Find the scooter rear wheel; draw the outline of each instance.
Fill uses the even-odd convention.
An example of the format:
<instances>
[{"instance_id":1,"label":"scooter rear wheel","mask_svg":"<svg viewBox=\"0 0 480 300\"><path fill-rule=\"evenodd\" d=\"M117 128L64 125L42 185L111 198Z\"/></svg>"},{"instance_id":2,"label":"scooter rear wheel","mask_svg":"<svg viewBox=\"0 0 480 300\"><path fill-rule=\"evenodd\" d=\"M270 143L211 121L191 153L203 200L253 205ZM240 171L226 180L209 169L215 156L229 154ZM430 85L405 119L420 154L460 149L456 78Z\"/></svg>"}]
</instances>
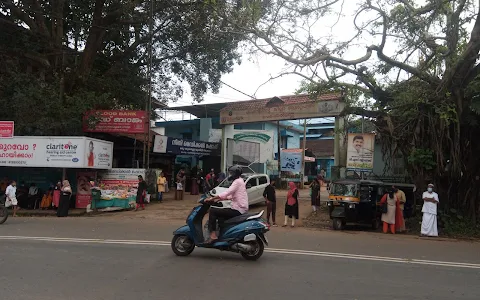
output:
<instances>
[{"instance_id":1,"label":"scooter rear wheel","mask_svg":"<svg viewBox=\"0 0 480 300\"><path fill-rule=\"evenodd\" d=\"M195 247L195 243L188 236L184 235L175 235L172 240L171 245L171 247L174 253L178 256L186 256L190 255L193 251Z\"/></svg>"},{"instance_id":2,"label":"scooter rear wheel","mask_svg":"<svg viewBox=\"0 0 480 300\"><path fill-rule=\"evenodd\" d=\"M8 209L6 207L0 206L0 224L1 224L5 223L8 217Z\"/></svg>"},{"instance_id":3,"label":"scooter rear wheel","mask_svg":"<svg viewBox=\"0 0 480 300\"><path fill-rule=\"evenodd\" d=\"M264 251L264 244L262 240L261 240L257 237L258 238L254 241L246 242L246 244L250 245L253 249L249 252L241 252L241 254L246 260L255 261L259 259L262 255Z\"/></svg>"}]
</instances>

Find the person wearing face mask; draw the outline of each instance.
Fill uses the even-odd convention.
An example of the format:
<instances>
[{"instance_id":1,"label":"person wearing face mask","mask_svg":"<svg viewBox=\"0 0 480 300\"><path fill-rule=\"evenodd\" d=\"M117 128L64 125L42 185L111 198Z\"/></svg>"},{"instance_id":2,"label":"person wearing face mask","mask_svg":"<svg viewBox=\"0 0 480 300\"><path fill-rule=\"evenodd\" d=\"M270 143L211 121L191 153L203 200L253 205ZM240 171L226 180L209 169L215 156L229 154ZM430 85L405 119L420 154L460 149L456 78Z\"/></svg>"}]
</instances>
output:
<instances>
[{"instance_id":1,"label":"person wearing face mask","mask_svg":"<svg viewBox=\"0 0 480 300\"><path fill-rule=\"evenodd\" d=\"M433 191L434 186L433 184L429 184L426 192L423 193L422 198L424 202L422 209L423 216L422 220L421 231L421 236L429 236L434 237L438 236L437 219L437 207L439 202L439 198L437 193Z\"/></svg>"},{"instance_id":2,"label":"person wearing face mask","mask_svg":"<svg viewBox=\"0 0 480 300\"><path fill-rule=\"evenodd\" d=\"M404 206L406 202L406 197L404 192L396 187L397 186L392 186L392 188L399 202L399 208L397 212L396 213L396 231L401 233L406 231L404 216L403 214L404 210Z\"/></svg>"}]
</instances>

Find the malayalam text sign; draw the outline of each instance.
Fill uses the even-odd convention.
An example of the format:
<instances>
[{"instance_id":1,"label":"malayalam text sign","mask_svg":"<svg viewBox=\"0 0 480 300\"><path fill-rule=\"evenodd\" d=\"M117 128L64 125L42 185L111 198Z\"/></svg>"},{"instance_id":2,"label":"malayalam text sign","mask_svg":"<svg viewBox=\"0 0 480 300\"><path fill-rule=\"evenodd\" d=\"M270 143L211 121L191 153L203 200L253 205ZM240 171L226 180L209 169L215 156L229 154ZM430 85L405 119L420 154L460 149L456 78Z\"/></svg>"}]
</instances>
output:
<instances>
[{"instance_id":1,"label":"malayalam text sign","mask_svg":"<svg viewBox=\"0 0 480 300\"><path fill-rule=\"evenodd\" d=\"M165 136L155 135L154 146L153 152L158 153L165 153L179 155L208 156L220 156L221 150L220 143L215 143L175 138Z\"/></svg>"},{"instance_id":2,"label":"malayalam text sign","mask_svg":"<svg viewBox=\"0 0 480 300\"><path fill-rule=\"evenodd\" d=\"M0 121L0 138L13 138L14 136L14 122L12 121Z\"/></svg>"},{"instance_id":3,"label":"malayalam text sign","mask_svg":"<svg viewBox=\"0 0 480 300\"><path fill-rule=\"evenodd\" d=\"M371 171L373 168L374 154L375 138L375 134L370 133L366 134L356 133L349 133L348 136L347 159L347 169L354 170L367 171Z\"/></svg>"},{"instance_id":4,"label":"malayalam text sign","mask_svg":"<svg viewBox=\"0 0 480 300\"><path fill-rule=\"evenodd\" d=\"M339 100L329 100L327 101L322 101L301 103L289 104L285 104L273 107L269 107L246 109L230 109L228 105L220 111L220 124L230 124L249 123L270 121L289 120L312 118L337 116L344 110L344 103Z\"/></svg>"},{"instance_id":5,"label":"malayalam text sign","mask_svg":"<svg viewBox=\"0 0 480 300\"><path fill-rule=\"evenodd\" d=\"M145 111L121 110L93 110L95 111L90 111L85 114L84 123L84 132L122 133L135 134L145 133L147 127L148 119Z\"/></svg>"}]
</instances>

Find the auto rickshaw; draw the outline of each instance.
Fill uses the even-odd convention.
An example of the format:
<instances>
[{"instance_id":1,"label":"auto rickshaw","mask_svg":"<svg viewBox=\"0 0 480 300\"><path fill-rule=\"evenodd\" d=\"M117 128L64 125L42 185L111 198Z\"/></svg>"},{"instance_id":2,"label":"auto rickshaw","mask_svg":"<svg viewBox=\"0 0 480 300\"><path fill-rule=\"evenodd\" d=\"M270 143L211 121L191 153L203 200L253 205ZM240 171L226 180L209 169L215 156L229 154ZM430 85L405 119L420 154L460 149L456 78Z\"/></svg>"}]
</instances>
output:
<instances>
[{"instance_id":1,"label":"auto rickshaw","mask_svg":"<svg viewBox=\"0 0 480 300\"><path fill-rule=\"evenodd\" d=\"M377 204L381 199L385 192L385 185L382 181L349 179L344 179L331 182L329 197L327 204L329 208L330 217L332 221L334 230L344 230L346 223L363 224L368 224L375 230L379 228L381 212Z\"/></svg>"}]
</instances>

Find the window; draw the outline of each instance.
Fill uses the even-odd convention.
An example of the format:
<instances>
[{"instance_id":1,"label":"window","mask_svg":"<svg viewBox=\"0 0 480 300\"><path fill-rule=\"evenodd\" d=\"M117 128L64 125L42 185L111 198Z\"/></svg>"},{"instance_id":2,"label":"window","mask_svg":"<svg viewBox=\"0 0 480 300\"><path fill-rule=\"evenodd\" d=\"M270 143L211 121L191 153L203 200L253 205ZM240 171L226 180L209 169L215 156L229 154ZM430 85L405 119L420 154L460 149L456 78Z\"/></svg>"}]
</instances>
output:
<instances>
[{"instance_id":1,"label":"window","mask_svg":"<svg viewBox=\"0 0 480 300\"><path fill-rule=\"evenodd\" d=\"M257 178L250 178L246 183L247 188L249 188L257 186Z\"/></svg>"},{"instance_id":2,"label":"window","mask_svg":"<svg viewBox=\"0 0 480 300\"><path fill-rule=\"evenodd\" d=\"M258 178L259 185L267 184L268 181L266 176L262 176Z\"/></svg>"}]
</instances>

